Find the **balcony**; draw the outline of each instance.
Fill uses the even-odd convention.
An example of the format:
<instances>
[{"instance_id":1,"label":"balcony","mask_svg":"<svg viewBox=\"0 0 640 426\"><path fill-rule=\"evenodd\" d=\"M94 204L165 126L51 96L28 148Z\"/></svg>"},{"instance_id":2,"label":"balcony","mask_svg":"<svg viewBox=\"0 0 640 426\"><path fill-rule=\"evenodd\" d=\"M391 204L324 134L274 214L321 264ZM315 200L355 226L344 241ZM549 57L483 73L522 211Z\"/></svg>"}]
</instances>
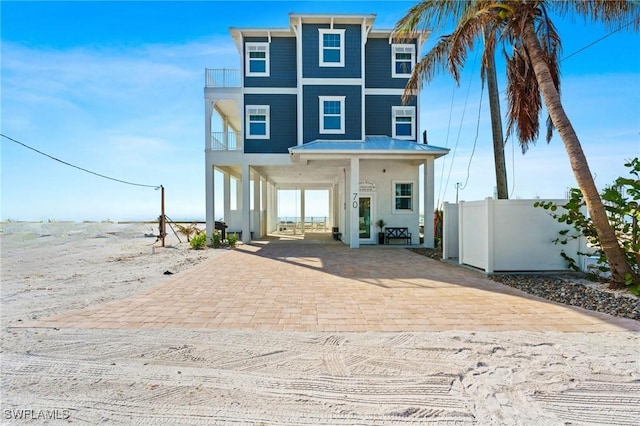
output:
<instances>
[{"instance_id":1,"label":"balcony","mask_svg":"<svg viewBox=\"0 0 640 426\"><path fill-rule=\"evenodd\" d=\"M213 87L218 88L237 88L241 87L241 74L239 69L205 69L205 87L209 88Z\"/></svg>"},{"instance_id":2,"label":"balcony","mask_svg":"<svg viewBox=\"0 0 640 426\"><path fill-rule=\"evenodd\" d=\"M239 135L235 132L212 132L209 147L210 150L217 151L236 151L241 150L241 146L237 143L240 139Z\"/></svg>"}]
</instances>

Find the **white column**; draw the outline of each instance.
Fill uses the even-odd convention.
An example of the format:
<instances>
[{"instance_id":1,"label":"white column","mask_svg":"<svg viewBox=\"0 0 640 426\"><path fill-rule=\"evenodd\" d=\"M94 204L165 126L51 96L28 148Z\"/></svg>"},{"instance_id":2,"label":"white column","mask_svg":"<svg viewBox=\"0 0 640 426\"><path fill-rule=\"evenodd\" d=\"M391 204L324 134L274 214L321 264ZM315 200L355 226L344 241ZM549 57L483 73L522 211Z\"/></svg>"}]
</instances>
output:
<instances>
[{"instance_id":1,"label":"white column","mask_svg":"<svg viewBox=\"0 0 640 426\"><path fill-rule=\"evenodd\" d=\"M213 106L211 101L206 99L205 102L205 151L208 151L211 147L211 133L212 131L211 126L211 122L213 111Z\"/></svg>"},{"instance_id":2,"label":"white column","mask_svg":"<svg viewBox=\"0 0 640 426\"><path fill-rule=\"evenodd\" d=\"M435 208L434 203L434 158L431 157L424 161L423 168L423 200L424 222L424 239L423 246L426 248L434 248L433 216Z\"/></svg>"},{"instance_id":3,"label":"white column","mask_svg":"<svg viewBox=\"0 0 640 426\"><path fill-rule=\"evenodd\" d=\"M268 189L268 181L263 178L260 180L261 194L261 205L262 205L260 213L261 217L261 236L265 235L268 233L270 225L269 224L269 216Z\"/></svg>"},{"instance_id":4,"label":"white column","mask_svg":"<svg viewBox=\"0 0 640 426\"><path fill-rule=\"evenodd\" d=\"M231 218L231 176L227 173L223 173L223 189L224 195L223 193L224 202L223 200L224 206L224 221L229 222Z\"/></svg>"},{"instance_id":5,"label":"white column","mask_svg":"<svg viewBox=\"0 0 640 426\"><path fill-rule=\"evenodd\" d=\"M304 235L305 233L305 215L306 217L305 208L305 190L304 188L300 188L300 209L301 217L300 216L301 223L301 234Z\"/></svg>"},{"instance_id":6,"label":"white column","mask_svg":"<svg viewBox=\"0 0 640 426\"><path fill-rule=\"evenodd\" d=\"M213 164L209 164L209 153L205 154L206 160L205 186L206 196L206 234L208 238L212 238L214 230L215 197L214 168Z\"/></svg>"},{"instance_id":7,"label":"white column","mask_svg":"<svg viewBox=\"0 0 640 426\"><path fill-rule=\"evenodd\" d=\"M241 208L242 216L242 242L248 245L251 241L251 219L250 188L250 183L251 179L250 172L250 166L247 164L242 164L242 204Z\"/></svg>"},{"instance_id":8,"label":"white column","mask_svg":"<svg viewBox=\"0 0 640 426\"><path fill-rule=\"evenodd\" d=\"M261 176L256 172L255 172L253 181L254 185L253 186L254 190L253 195L253 202L254 206L253 213L253 219L254 237L257 239L261 237L261 210L260 205L261 197L260 190Z\"/></svg>"},{"instance_id":9,"label":"white column","mask_svg":"<svg viewBox=\"0 0 640 426\"><path fill-rule=\"evenodd\" d=\"M347 207L350 212L349 216L350 224L350 248L359 248L359 158L351 158L350 167L350 190L348 199L350 204Z\"/></svg>"}]
</instances>

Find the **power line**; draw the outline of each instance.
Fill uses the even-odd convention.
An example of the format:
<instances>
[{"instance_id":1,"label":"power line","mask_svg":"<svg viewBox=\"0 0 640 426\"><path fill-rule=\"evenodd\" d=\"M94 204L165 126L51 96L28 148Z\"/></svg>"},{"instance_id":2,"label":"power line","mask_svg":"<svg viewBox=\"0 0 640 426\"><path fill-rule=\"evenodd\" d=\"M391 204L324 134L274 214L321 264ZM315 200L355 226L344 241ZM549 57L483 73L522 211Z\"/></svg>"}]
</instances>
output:
<instances>
[{"instance_id":1,"label":"power line","mask_svg":"<svg viewBox=\"0 0 640 426\"><path fill-rule=\"evenodd\" d=\"M594 45L599 42L629 26L635 23L636 21L637 20L633 20L624 25L621 26L617 29L607 34L585 46L570 54L559 60L561 61L558 62L561 62L572 57Z\"/></svg>"},{"instance_id":2,"label":"power line","mask_svg":"<svg viewBox=\"0 0 640 426\"><path fill-rule=\"evenodd\" d=\"M160 187L159 185L148 185L130 182L114 178L95 172L86 169L72 164L57 158L45 153L25 144L10 137L0 133L0 137L1 136L11 141L24 147L63 164L97 176L106 179L129 185L136 186L154 188L154 189Z\"/></svg>"},{"instance_id":3,"label":"power line","mask_svg":"<svg viewBox=\"0 0 640 426\"><path fill-rule=\"evenodd\" d=\"M471 165L474 155L479 135L479 130L481 118L482 104L483 95L484 89L484 83L481 87L480 99L479 103L477 120L476 129L476 133L471 154L469 160L467 168L467 174L466 179L464 185L459 189L464 190L468 183L470 176L470 169Z\"/></svg>"}]
</instances>

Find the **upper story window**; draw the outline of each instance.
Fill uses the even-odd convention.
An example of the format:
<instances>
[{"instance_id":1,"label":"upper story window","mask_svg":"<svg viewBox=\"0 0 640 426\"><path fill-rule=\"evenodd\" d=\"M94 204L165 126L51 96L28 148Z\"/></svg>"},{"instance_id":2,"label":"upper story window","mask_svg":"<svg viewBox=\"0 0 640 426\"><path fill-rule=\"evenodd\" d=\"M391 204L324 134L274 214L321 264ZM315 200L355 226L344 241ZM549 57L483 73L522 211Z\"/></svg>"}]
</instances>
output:
<instances>
[{"instance_id":1,"label":"upper story window","mask_svg":"<svg viewBox=\"0 0 640 426\"><path fill-rule=\"evenodd\" d=\"M270 139L270 107L267 105L248 105L246 108L246 139Z\"/></svg>"},{"instance_id":2,"label":"upper story window","mask_svg":"<svg viewBox=\"0 0 640 426\"><path fill-rule=\"evenodd\" d=\"M415 60L415 45L411 44L392 44L392 77L397 78L406 78L410 77Z\"/></svg>"},{"instance_id":3,"label":"upper story window","mask_svg":"<svg viewBox=\"0 0 640 426\"><path fill-rule=\"evenodd\" d=\"M320 29L319 31L319 65L323 67L328 67L332 66L337 67L344 67L344 39L345 29Z\"/></svg>"},{"instance_id":4,"label":"upper story window","mask_svg":"<svg viewBox=\"0 0 640 426\"><path fill-rule=\"evenodd\" d=\"M345 101L345 96L319 96L320 124L319 133L324 134L345 134L345 111L344 109Z\"/></svg>"},{"instance_id":5,"label":"upper story window","mask_svg":"<svg viewBox=\"0 0 640 426\"><path fill-rule=\"evenodd\" d=\"M394 189L394 199L395 197L394 210L396 212L409 212L413 211L413 182L403 182L393 181Z\"/></svg>"},{"instance_id":6,"label":"upper story window","mask_svg":"<svg viewBox=\"0 0 640 426\"><path fill-rule=\"evenodd\" d=\"M245 44L245 76L260 76L264 77L269 76L269 43L251 43L249 42Z\"/></svg>"},{"instance_id":7,"label":"upper story window","mask_svg":"<svg viewBox=\"0 0 640 426\"><path fill-rule=\"evenodd\" d=\"M394 106L392 109L392 138L414 140L416 139L415 122L415 107L411 106L410 107Z\"/></svg>"}]
</instances>

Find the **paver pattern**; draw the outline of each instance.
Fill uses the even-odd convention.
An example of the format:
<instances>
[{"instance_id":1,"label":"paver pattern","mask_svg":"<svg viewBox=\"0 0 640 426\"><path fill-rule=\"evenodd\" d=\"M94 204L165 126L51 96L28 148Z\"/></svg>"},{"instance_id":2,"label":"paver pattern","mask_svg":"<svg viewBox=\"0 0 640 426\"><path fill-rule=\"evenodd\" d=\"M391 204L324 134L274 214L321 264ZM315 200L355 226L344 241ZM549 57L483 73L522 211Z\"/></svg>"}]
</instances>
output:
<instances>
[{"instance_id":1,"label":"paver pattern","mask_svg":"<svg viewBox=\"0 0 640 426\"><path fill-rule=\"evenodd\" d=\"M135 329L140 328L238 329L251 330L326 332L410 332L460 330L491 331L536 331L585 332L640 331L639 322L553 303L490 280L477 271L433 260L400 248L380 247L365 247L355 250L341 244L315 243L279 244L273 241L241 246L175 275L162 284L131 297L64 313L24 324L28 327Z\"/></svg>"}]
</instances>

